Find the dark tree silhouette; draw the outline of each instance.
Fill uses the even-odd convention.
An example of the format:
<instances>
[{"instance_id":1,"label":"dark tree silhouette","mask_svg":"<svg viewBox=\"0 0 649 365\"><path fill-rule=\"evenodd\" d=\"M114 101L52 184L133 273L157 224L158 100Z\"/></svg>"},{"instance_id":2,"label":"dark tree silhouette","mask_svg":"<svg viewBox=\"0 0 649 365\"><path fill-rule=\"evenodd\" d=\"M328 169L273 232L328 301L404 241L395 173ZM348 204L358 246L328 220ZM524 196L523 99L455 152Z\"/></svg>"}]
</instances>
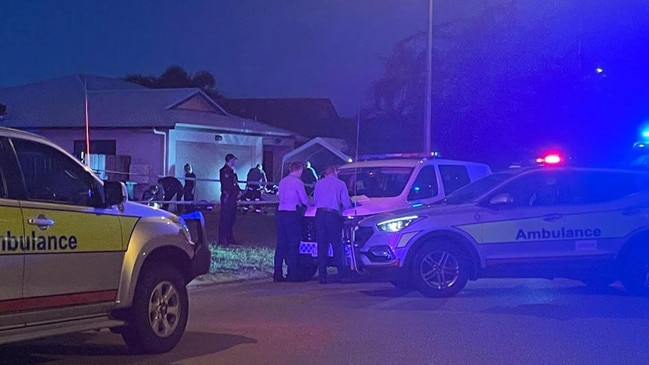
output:
<instances>
[{"instance_id":1,"label":"dark tree silhouette","mask_svg":"<svg viewBox=\"0 0 649 365\"><path fill-rule=\"evenodd\" d=\"M216 87L216 81L213 75L207 71L201 70L192 75L179 65L172 65L165 70L159 77L153 76L147 76L136 74L131 74L124 77L125 81L130 81L149 88L199 88L212 98L217 99L222 98Z\"/></svg>"},{"instance_id":2,"label":"dark tree silhouette","mask_svg":"<svg viewBox=\"0 0 649 365\"><path fill-rule=\"evenodd\" d=\"M547 148L560 147L584 160L588 157L602 158L602 152L625 148L625 138L632 141L638 124L645 118L648 88L642 86L649 60L643 47L649 38L649 18L637 17L630 21L623 15L631 11L649 14L649 5L638 2L592 7L566 3L559 8L538 3L535 8L526 2L501 1L490 5L470 19L457 19L434 29L436 47L433 54L433 146L447 157L480 160L500 165L531 157ZM422 150L426 83L426 33L417 33L399 42L384 63L384 75L372 86L366 107L361 114L360 153L413 152ZM582 12L584 20L583 29L574 25L575 15ZM625 18L629 27L612 27L610 22L624 24ZM596 72L598 65L606 65L603 72ZM573 31L565 34L557 29Z\"/></svg>"}]
</instances>

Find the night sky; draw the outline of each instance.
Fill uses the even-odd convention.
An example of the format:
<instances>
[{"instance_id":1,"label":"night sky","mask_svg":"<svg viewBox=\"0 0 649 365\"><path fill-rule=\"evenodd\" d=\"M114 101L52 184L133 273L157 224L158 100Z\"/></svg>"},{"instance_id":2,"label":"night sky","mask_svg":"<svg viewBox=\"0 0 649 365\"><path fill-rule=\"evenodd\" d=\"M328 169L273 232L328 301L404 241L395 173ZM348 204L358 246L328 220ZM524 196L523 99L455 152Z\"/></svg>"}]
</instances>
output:
<instances>
[{"instance_id":1,"label":"night sky","mask_svg":"<svg viewBox=\"0 0 649 365\"><path fill-rule=\"evenodd\" d=\"M78 73L87 73L119 77L133 73L158 75L172 64L179 64L190 72L206 69L216 76L218 89L227 97L330 97L342 116L355 114L360 103L366 98L369 85L382 74L381 57L387 56L395 43L410 34L427 28L427 0L239 0L140 1L57 0L45 1L3 0L0 10L0 87L18 85ZM439 17L448 9L440 9Z\"/></svg>"}]
</instances>

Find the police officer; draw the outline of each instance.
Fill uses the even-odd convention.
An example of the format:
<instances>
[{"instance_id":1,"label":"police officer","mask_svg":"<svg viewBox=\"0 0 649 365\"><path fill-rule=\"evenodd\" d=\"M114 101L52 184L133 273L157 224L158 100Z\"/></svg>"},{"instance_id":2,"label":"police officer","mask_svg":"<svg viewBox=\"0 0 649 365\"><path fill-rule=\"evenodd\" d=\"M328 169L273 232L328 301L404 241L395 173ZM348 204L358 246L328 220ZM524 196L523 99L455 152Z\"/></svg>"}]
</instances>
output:
<instances>
[{"instance_id":1,"label":"police officer","mask_svg":"<svg viewBox=\"0 0 649 365\"><path fill-rule=\"evenodd\" d=\"M162 186L164 192L164 196L163 200L168 201L175 200L180 201L182 197L183 193L183 186L181 182L176 178L172 176L166 176L158 179L158 184ZM168 210L169 206L167 203L162 206L163 209Z\"/></svg>"},{"instance_id":2,"label":"police officer","mask_svg":"<svg viewBox=\"0 0 649 365\"><path fill-rule=\"evenodd\" d=\"M277 233L277 242L274 259L274 273L273 278L275 282L288 281L297 281L296 273L299 247L302 230L302 216L300 206L311 206L306 193L304 185L300 178L304 168L300 162L292 162L289 166L290 173L279 182L278 198L279 202L278 209L276 213ZM287 279L283 275L283 261L285 260L287 264Z\"/></svg>"},{"instance_id":3,"label":"police officer","mask_svg":"<svg viewBox=\"0 0 649 365\"><path fill-rule=\"evenodd\" d=\"M318 260L319 280L321 284L327 284L327 275L328 253L329 243L331 243L334 255L334 259L341 281L347 280L349 275L349 271L345 262L342 239L342 234L343 224L341 211L352 206L348 193L347 185L337 177L337 169L332 166L326 169L323 178L316 182L314 192L314 204L316 208L316 238L318 245Z\"/></svg>"},{"instance_id":4,"label":"police officer","mask_svg":"<svg viewBox=\"0 0 649 365\"><path fill-rule=\"evenodd\" d=\"M267 182L267 178L261 164L257 164L256 166L250 169L247 175L246 180L247 181L246 190L244 197L246 201L260 201L262 196L262 192L265 188L265 183ZM257 212L262 212L258 206L255 210ZM247 210L247 207L243 208Z\"/></svg>"},{"instance_id":5,"label":"police officer","mask_svg":"<svg viewBox=\"0 0 649 365\"><path fill-rule=\"evenodd\" d=\"M185 183L183 187L183 197L186 202L190 201L194 201L195 191L196 175L193 173L192 166L188 163L184 165L185 176L184 174L185 179ZM185 205L185 211L189 212L194 210L194 205Z\"/></svg>"},{"instance_id":6,"label":"police officer","mask_svg":"<svg viewBox=\"0 0 649 365\"><path fill-rule=\"evenodd\" d=\"M238 178L233 168L235 166L237 159L232 153L225 156L225 165L219 171L221 187L221 195L220 197L221 207L219 223L218 242L221 245L229 245L236 244L233 234L233 228L236 216L237 205L237 201L242 192L237 182Z\"/></svg>"},{"instance_id":7,"label":"police officer","mask_svg":"<svg viewBox=\"0 0 649 365\"><path fill-rule=\"evenodd\" d=\"M305 183L306 187L307 195L311 195L314 189L314 185L318 180L318 176L315 170L311 165L310 161L306 161L301 178L304 183Z\"/></svg>"}]
</instances>

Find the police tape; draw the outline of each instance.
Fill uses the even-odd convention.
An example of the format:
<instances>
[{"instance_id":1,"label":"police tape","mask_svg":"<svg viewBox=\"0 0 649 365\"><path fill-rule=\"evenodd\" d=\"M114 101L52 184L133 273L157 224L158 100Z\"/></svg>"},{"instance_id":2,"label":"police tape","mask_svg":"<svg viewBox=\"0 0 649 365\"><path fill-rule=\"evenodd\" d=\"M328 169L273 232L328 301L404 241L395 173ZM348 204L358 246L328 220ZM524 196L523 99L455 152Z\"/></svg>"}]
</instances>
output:
<instances>
[{"instance_id":1,"label":"police tape","mask_svg":"<svg viewBox=\"0 0 649 365\"><path fill-rule=\"evenodd\" d=\"M200 178L187 178L183 176L181 177L164 175L150 174L142 174L111 170L104 170L92 169L96 173L103 172L109 174L124 175L133 176L154 177L160 179L166 177L173 177L179 180L191 181L216 182L220 182L220 179ZM244 183L254 185L272 186L278 184L278 182L267 181L267 182L254 181L238 180L237 183ZM305 185L310 187L314 184L305 184Z\"/></svg>"},{"instance_id":2,"label":"police tape","mask_svg":"<svg viewBox=\"0 0 649 365\"><path fill-rule=\"evenodd\" d=\"M209 206L221 205L221 201L176 201L172 200L168 201L162 200L130 200L128 201L144 204L149 204L168 205L172 204L179 205ZM237 201L237 205L245 206L250 205L277 205L280 203L277 201Z\"/></svg>"}]
</instances>

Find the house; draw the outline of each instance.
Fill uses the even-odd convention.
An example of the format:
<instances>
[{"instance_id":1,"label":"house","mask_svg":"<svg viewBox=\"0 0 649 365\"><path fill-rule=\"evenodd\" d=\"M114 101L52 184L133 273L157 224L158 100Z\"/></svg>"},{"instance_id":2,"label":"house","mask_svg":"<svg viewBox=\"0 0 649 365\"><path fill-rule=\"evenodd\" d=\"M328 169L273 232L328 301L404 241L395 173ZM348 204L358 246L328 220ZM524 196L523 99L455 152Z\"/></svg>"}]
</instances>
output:
<instances>
[{"instance_id":1,"label":"house","mask_svg":"<svg viewBox=\"0 0 649 365\"><path fill-rule=\"evenodd\" d=\"M354 148L356 141L357 125L354 118L340 118L330 99L324 98L224 98L218 100L219 104L232 113L242 117L257 120L275 127L290 130L297 133L296 146L299 150L293 151L284 157L284 164L293 160L310 160L318 172L330 164L342 164L348 161L348 155L354 155ZM287 166L283 166L285 171Z\"/></svg>"},{"instance_id":2,"label":"house","mask_svg":"<svg viewBox=\"0 0 649 365\"><path fill-rule=\"evenodd\" d=\"M80 74L21 86L0 88L0 102L7 107L5 113L0 119L0 125L31 131L46 136L70 152L82 158L85 147L85 125L88 120L91 160L99 170L104 169L96 156L130 156L129 170L123 172L124 180L142 184L154 183L159 176L183 177L183 164L191 162L198 179L218 179L218 171L223 164L225 155L232 152L239 158L236 170L240 178L244 180L249 168L263 161L267 170L281 170L282 156L295 148L296 133L260 122L232 115L199 89L150 89L116 78ZM220 183L204 181L196 185L196 199L217 200L220 194Z\"/></svg>"}]
</instances>

